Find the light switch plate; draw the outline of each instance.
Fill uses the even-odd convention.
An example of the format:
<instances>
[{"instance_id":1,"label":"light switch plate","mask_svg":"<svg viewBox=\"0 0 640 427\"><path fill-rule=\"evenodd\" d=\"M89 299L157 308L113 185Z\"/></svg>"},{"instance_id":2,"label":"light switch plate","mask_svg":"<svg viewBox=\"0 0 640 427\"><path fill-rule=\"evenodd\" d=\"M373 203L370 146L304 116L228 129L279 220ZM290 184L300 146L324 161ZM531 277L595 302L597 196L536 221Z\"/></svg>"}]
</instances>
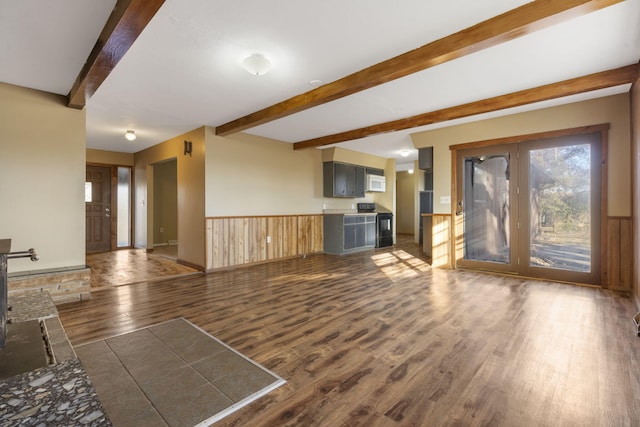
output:
<instances>
[{"instance_id":1,"label":"light switch plate","mask_svg":"<svg viewBox=\"0 0 640 427\"><path fill-rule=\"evenodd\" d=\"M451 200L450 196L440 196L440 204L450 205L451 204Z\"/></svg>"}]
</instances>

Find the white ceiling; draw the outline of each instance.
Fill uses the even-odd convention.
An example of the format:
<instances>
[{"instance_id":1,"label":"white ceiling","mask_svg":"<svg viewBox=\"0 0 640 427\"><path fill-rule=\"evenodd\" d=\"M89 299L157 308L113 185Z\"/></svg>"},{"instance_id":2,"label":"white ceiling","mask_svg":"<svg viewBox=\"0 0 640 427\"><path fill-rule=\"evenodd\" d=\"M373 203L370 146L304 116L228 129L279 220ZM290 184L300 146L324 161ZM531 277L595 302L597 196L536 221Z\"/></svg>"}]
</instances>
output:
<instances>
[{"instance_id":1,"label":"white ceiling","mask_svg":"<svg viewBox=\"0 0 640 427\"><path fill-rule=\"evenodd\" d=\"M309 82L315 79L330 82L528 3L522 0L461 1L423 0L327 0L313 3L297 0L167 0L121 61L87 103L87 147L133 153L203 125L217 126L312 89ZM362 92L250 129L245 132L289 142L296 142L397 119L632 64L640 61L640 0L630 0ZM66 95L85 62L116 0L0 0L0 81ZM413 132L482 118L474 117L341 143L340 146L406 162L418 157L409 135ZM629 91L628 85L483 115L488 117ZM259 77L248 74L241 66L242 59L257 51L264 54L274 63L270 72ZM123 138L125 130L134 129L139 137L133 144ZM399 158L401 149L413 150L407 159Z\"/></svg>"}]
</instances>

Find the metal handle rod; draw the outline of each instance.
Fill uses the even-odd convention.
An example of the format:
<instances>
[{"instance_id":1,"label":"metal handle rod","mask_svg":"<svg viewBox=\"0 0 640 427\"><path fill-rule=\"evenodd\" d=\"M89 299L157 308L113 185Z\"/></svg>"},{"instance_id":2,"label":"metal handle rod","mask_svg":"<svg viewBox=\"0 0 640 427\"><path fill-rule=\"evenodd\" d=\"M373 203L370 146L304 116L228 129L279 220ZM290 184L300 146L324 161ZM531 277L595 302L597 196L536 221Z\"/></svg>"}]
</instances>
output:
<instances>
[{"instance_id":1,"label":"metal handle rod","mask_svg":"<svg viewBox=\"0 0 640 427\"><path fill-rule=\"evenodd\" d=\"M31 248L27 251L20 251L0 254L0 349L4 348L6 341L7 331L6 326L10 321L7 314L9 308L7 303L8 299L7 267L7 260L17 258L29 258L34 262L39 260L34 248Z\"/></svg>"},{"instance_id":2,"label":"metal handle rod","mask_svg":"<svg viewBox=\"0 0 640 427\"><path fill-rule=\"evenodd\" d=\"M29 258L34 262L39 260L39 258L35 252L35 248L31 248L27 251L22 251L12 252L7 254L7 259L24 258Z\"/></svg>"}]
</instances>

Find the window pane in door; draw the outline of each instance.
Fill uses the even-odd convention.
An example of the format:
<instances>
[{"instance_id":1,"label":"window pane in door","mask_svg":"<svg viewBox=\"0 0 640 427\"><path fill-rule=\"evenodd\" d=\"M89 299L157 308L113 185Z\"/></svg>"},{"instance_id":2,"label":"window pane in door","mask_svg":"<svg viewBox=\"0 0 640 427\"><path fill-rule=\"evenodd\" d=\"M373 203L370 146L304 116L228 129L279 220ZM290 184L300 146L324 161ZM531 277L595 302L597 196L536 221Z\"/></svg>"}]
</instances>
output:
<instances>
[{"instance_id":1,"label":"window pane in door","mask_svg":"<svg viewBox=\"0 0 640 427\"><path fill-rule=\"evenodd\" d=\"M560 269L578 272L591 272L591 153L589 144L579 144L533 150L529 151L529 194L530 216L530 266Z\"/></svg>"},{"instance_id":2,"label":"window pane in door","mask_svg":"<svg viewBox=\"0 0 640 427\"><path fill-rule=\"evenodd\" d=\"M499 263L506 264L510 263L510 239L509 232L510 228L509 171L509 153L485 156L465 157L464 162L463 208L464 240L464 259Z\"/></svg>"},{"instance_id":3,"label":"window pane in door","mask_svg":"<svg viewBox=\"0 0 640 427\"><path fill-rule=\"evenodd\" d=\"M118 220L117 227L117 247L126 247L131 246L131 208L130 204L131 198L131 177L130 175L131 169L127 167L118 167L117 203L117 216Z\"/></svg>"}]
</instances>

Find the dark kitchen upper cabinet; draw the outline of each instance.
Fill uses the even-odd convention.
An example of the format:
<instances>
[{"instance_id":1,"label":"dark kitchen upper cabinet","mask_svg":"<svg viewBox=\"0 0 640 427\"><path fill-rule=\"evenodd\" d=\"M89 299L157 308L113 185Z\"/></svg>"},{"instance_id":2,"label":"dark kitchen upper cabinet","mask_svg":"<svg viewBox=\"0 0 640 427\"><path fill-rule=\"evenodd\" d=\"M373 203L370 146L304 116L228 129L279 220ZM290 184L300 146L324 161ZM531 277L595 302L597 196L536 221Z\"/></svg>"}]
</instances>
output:
<instances>
[{"instance_id":1,"label":"dark kitchen upper cabinet","mask_svg":"<svg viewBox=\"0 0 640 427\"><path fill-rule=\"evenodd\" d=\"M323 162L323 193L324 197L344 197L349 198L364 197L365 189L365 168L359 166L337 162Z\"/></svg>"},{"instance_id":2,"label":"dark kitchen upper cabinet","mask_svg":"<svg viewBox=\"0 0 640 427\"><path fill-rule=\"evenodd\" d=\"M366 178L365 173L365 167L355 166L355 197L364 197L365 195Z\"/></svg>"},{"instance_id":3,"label":"dark kitchen upper cabinet","mask_svg":"<svg viewBox=\"0 0 640 427\"><path fill-rule=\"evenodd\" d=\"M384 176L384 170L376 168L366 168L365 171L366 175L371 175Z\"/></svg>"},{"instance_id":4,"label":"dark kitchen upper cabinet","mask_svg":"<svg viewBox=\"0 0 640 427\"><path fill-rule=\"evenodd\" d=\"M419 149L419 169L429 171L433 169L433 147L425 147Z\"/></svg>"}]
</instances>

